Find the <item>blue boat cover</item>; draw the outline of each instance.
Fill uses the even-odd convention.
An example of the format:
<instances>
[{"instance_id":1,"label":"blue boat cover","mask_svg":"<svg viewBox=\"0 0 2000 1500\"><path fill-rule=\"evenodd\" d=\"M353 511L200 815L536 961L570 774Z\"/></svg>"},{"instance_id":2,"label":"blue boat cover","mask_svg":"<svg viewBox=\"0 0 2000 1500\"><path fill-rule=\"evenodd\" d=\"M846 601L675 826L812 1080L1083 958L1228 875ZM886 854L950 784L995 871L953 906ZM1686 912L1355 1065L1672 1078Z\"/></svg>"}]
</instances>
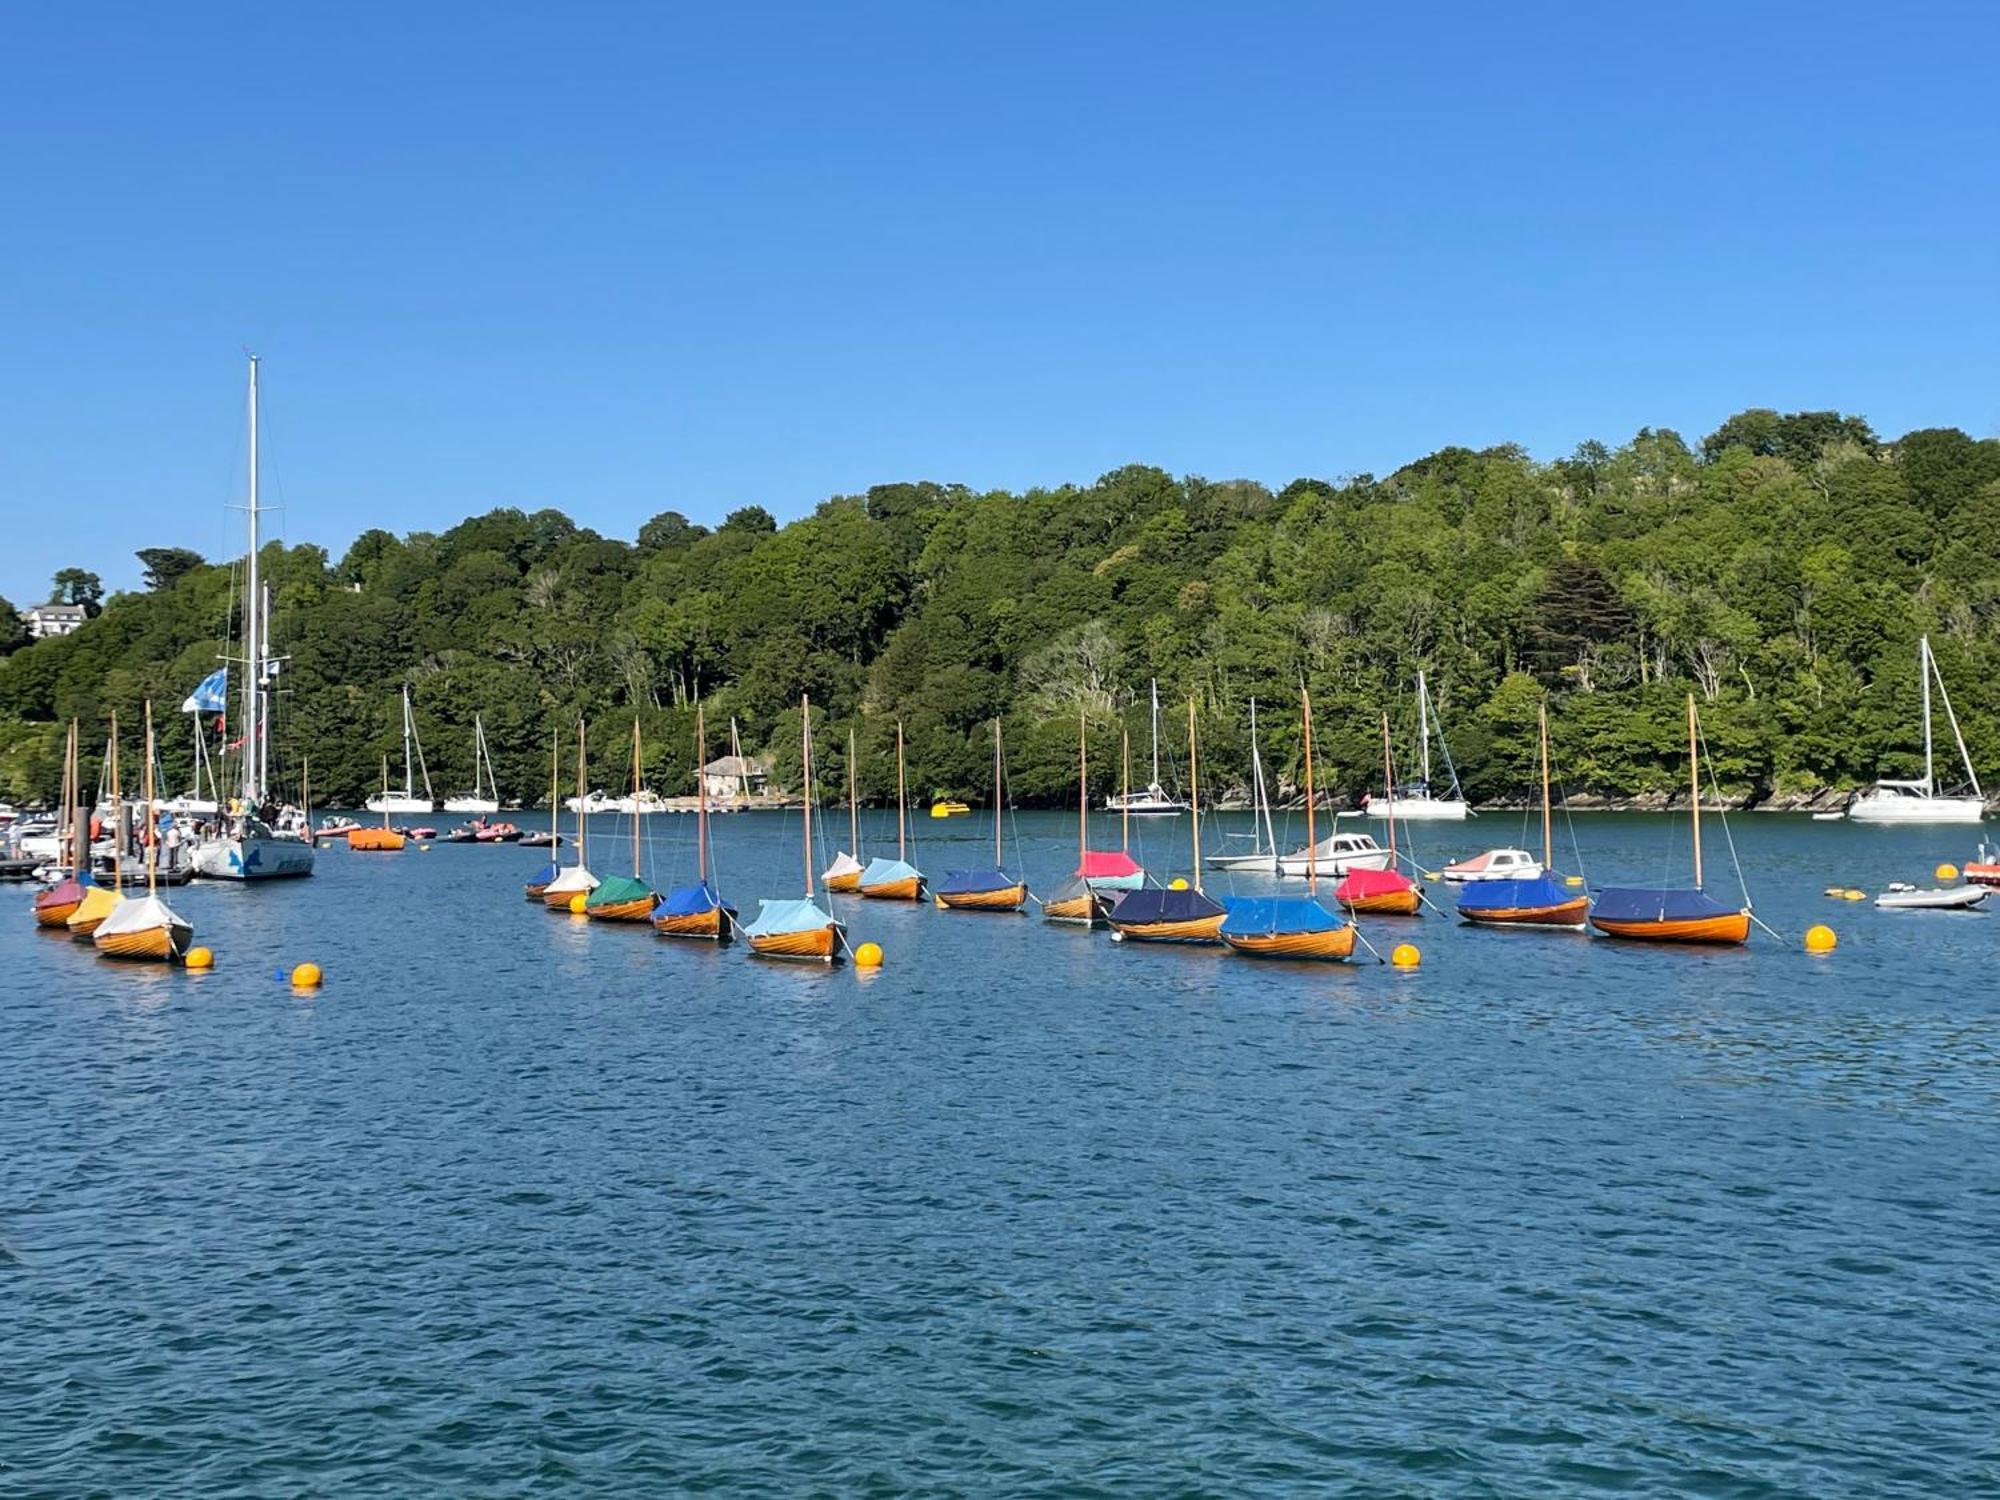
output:
<instances>
[{"instance_id":1,"label":"blue boat cover","mask_svg":"<svg viewBox=\"0 0 2000 1500\"><path fill-rule=\"evenodd\" d=\"M811 931L829 925L834 919L810 900L761 900L757 917L742 930L749 936L777 936Z\"/></svg>"},{"instance_id":2,"label":"blue boat cover","mask_svg":"<svg viewBox=\"0 0 2000 1500\"><path fill-rule=\"evenodd\" d=\"M1547 874L1533 878L1468 881L1460 889L1456 904L1460 913L1513 909L1532 909L1558 906L1576 900L1582 893L1564 886Z\"/></svg>"},{"instance_id":3,"label":"blue boat cover","mask_svg":"<svg viewBox=\"0 0 2000 1500\"><path fill-rule=\"evenodd\" d=\"M1605 888L1598 892L1591 911L1592 918L1625 922L1698 920L1731 915L1742 908L1724 905L1700 890L1681 889Z\"/></svg>"},{"instance_id":4,"label":"blue boat cover","mask_svg":"<svg viewBox=\"0 0 2000 1500\"><path fill-rule=\"evenodd\" d=\"M989 870L955 870L947 872L941 884L934 888L938 894L944 895L985 893L1006 890L1020 884L1020 880L997 869Z\"/></svg>"},{"instance_id":5,"label":"blue boat cover","mask_svg":"<svg viewBox=\"0 0 2000 1500\"><path fill-rule=\"evenodd\" d=\"M922 879L921 873L912 865L903 860L887 858L873 858L859 877L859 884L864 887L892 883L913 878Z\"/></svg>"},{"instance_id":6,"label":"blue boat cover","mask_svg":"<svg viewBox=\"0 0 2000 1500\"><path fill-rule=\"evenodd\" d=\"M1226 900L1227 915L1220 930L1227 935L1277 935L1315 933L1336 930L1345 924L1345 919L1330 912L1316 900L1304 897L1233 897Z\"/></svg>"},{"instance_id":7,"label":"blue boat cover","mask_svg":"<svg viewBox=\"0 0 2000 1500\"><path fill-rule=\"evenodd\" d=\"M1111 918L1118 924L1143 924L1194 921L1215 916L1226 911L1222 905L1204 893L1191 888L1179 890L1155 887L1127 892L1117 903Z\"/></svg>"},{"instance_id":8,"label":"blue boat cover","mask_svg":"<svg viewBox=\"0 0 2000 1500\"><path fill-rule=\"evenodd\" d=\"M721 899L705 881L698 884L676 888L667 893L656 910L656 915L673 916L692 916L705 914L725 907Z\"/></svg>"},{"instance_id":9,"label":"blue boat cover","mask_svg":"<svg viewBox=\"0 0 2000 1500\"><path fill-rule=\"evenodd\" d=\"M550 861L539 869L526 883L537 885L545 885L554 880L561 868L555 861Z\"/></svg>"}]
</instances>

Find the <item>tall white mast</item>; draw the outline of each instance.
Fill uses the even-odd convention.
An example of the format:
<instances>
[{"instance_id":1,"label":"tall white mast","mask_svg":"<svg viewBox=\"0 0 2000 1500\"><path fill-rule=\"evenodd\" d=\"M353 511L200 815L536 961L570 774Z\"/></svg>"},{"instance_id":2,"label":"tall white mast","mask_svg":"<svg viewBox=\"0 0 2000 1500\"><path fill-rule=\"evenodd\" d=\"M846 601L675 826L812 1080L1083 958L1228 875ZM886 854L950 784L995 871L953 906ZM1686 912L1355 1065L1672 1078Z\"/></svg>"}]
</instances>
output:
<instances>
[{"instance_id":1,"label":"tall white mast","mask_svg":"<svg viewBox=\"0 0 2000 1500\"><path fill-rule=\"evenodd\" d=\"M257 744L260 786L268 789L271 784L269 764L269 750L273 717L273 693L269 686L270 661L260 662L260 731ZM270 652L271 632L270 624L271 606L269 585L265 583L261 590L262 617L259 636L264 654L268 658Z\"/></svg>"},{"instance_id":2,"label":"tall white mast","mask_svg":"<svg viewBox=\"0 0 2000 1500\"><path fill-rule=\"evenodd\" d=\"M1151 738L1152 766L1151 783L1156 788L1160 786L1158 730L1159 720L1159 710L1157 690L1157 679L1151 679Z\"/></svg>"},{"instance_id":3,"label":"tall white mast","mask_svg":"<svg viewBox=\"0 0 2000 1500\"><path fill-rule=\"evenodd\" d=\"M1931 689L1931 661L1927 635L1920 636L1920 676L1922 683L1924 754L1925 773L1924 780L1926 796L1933 795L1935 790L1933 756Z\"/></svg>"},{"instance_id":4,"label":"tall white mast","mask_svg":"<svg viewBox=\"0 0 2000 1500\"><path fill-rule=\"evenodd\" d=\"M403 742L405 765L405 796L414 796L414 780L411 753L411 736L412 714L408 687L406 683L402 688Z\"/></svg>"},{"instance_id":5,"label":"tall white mast","mask_svg":"<svg viewBox=\"0 0 2000 1500\"><path fill-rule=\"evenodd\" d=\"M1417 673L1417 687L1422 780L1427 790L1431 775L1429 743L1430 725L1430 711L1426 679L1423 671L1419 669Z\"/></svg>"},{"instance_id":6,"label":"tall white mast","mask_svg":"<svg viewBox=\"0 0 2000 1500\"><path fill-rule=\"evenodd\" d=\"M248 415L248 554L245 595L244 730L242 761L242 798L247 814L261 801L258 750L262 738L260 718L263 667L261 642L259 556L258 357L249 356Z\"/></svg>"}]
</instances>

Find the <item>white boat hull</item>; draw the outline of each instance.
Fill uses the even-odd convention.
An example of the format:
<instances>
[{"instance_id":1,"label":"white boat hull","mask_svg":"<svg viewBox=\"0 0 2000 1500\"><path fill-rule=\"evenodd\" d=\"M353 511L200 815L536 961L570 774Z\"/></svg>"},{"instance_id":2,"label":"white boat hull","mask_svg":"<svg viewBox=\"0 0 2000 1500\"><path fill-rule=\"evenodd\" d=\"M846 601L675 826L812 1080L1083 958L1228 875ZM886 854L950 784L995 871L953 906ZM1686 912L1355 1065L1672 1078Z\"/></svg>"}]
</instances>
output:
<instances>
[{"instance_id":1,"label":"white boat hull","mask_svg":"<svg viewBox=\"0 0 2000 1500\"><path fill-rule=\"evenodd\" d=\"M398 794L378 794L370 796L363 805L369 812L399 814L431 813L436 809L431 799Z\"/></svg>"},{"instance_id":2,"label":"white boat hull","mask_svg":"<svg viewBox=\"0 0 2000 1500\"><path fill-rule=\"evenodd\" d=\"M201 878L246 881L303 877L313 873L314 851L311 845L300 840L256 837L215 840L196 847L193 856L194 873Z\"/></svg>"},{"instance_id":3,"label":"white boat hull","mask_svg":"<svg viewBox=\"0 0 2000 1500\"><path fill-rule=\"evenodd\" d=\"M1855 800L1847 810L1847 818L1855 822L1894 824L1976 824L1982 821L1984 808L1980 799L1972 797L1863 796Z\"/></svg>"},{"instance_id":4,"label":"white boat hull","mask_svg":"<svg viewBox=\"0 0 2000 1500\"><path fill-rule=\"evenodd\" d=\"M1222 871L1280 874L1281 857L1269 853L1249 855L1218 855L1209 857L1203 862L1210 868Z\"/></svg>"},{"instance_id":5,"label":"white boat hull","mask_svg":"<svg viewBox=\"0 0 2000 1500\"><path fill-rule=\"evenodd\" d=\"M1443 800L1427 798L1380 798L1372 796L1366 800L1365 811L1370 818L1386 820L1392 816L1399 822L1434 821L1465 821L1469 812L1468 804L1461 800Z\"/></svg>"},{"instance_id":6,"label":"white boat hull","mask_svg":"<svg viewBox=\"0 0 2000 1500\"><path fill-rule=\"evenodd\" d=\"M499 803L495 800L476 797L452 797L445 800L442 806L443 811L449 813L491 813L499 811Z\"/></svg>"},{"instance_id":7,"label":"white boat hull","mask_svg":"<svg viewBox=\"0 0 2000 1500\"><path fill-rule=\"evenodd\" d=\"M1316 858L1313 862L1313 873L1320 877L1339 878L1354 870L1385 870L1389 868L1390 856L1387 849L1363 854L1338 855ZM1308 860L1304 852L1282 857L1279 862L1281 873L1288 877L1305 879L1308 875Z\"/></svg>"},{"instance_id":8,"label":"white boat hull","mask_svg":"<svg viewBox=\"0 0 2000 1500\"><path fill-rule=\"evenodd\" d=\"M1916 909L1959 910L1975 908L1985 901L1990 893L1988 888L1976 885L1935 889L1883 893L1877 897L1874 904L1880 909Z\"/></svg>"}]
</instances>

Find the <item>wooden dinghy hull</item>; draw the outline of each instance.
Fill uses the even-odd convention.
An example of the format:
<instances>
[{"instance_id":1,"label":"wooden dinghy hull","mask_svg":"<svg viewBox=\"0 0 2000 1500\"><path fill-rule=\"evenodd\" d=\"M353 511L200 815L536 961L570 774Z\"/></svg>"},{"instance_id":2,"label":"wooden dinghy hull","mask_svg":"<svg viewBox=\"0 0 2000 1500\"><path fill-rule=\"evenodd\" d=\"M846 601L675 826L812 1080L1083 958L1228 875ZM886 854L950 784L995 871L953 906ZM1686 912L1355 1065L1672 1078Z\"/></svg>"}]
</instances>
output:
<instances>
[{"instance_id":1,"label":"wooden dinghy hull","mask_svg":"<svg viewBox=\"0 0 2000 1500\"><path fill-rule=\"evenodd\" d=\"M1587 896L1580 896L1560 904L1545 906L1480 909L1476 911L1461 907L1459 913L1462 919L1474 925L1509 926L1522 926L1584 930L1587 924L1589 901Z\"/></svg>"},{"instance_id":2,"label":"wooden dinghy hull","mask_svg":"<svg viewBox=\"0 0 2000 1500\"><path fill-rule=\"evenodd\" d=\"M132 961L178 962L183 959L192 939L192 928L183 924L167 924L136 931L110 935L98 933L91 939L98 951L106 957Z\"/></svg>"},{"instance_id":3,"label":"wooden dinghy hull","mask_svg":"<svg viewBox=\"0 0 2000 1500\"><path fill-rule=\"evenodd\" d=\"M586 916L592 920L618 922L646 922L651 920L656 899L636 899L631 901L608 904L594 908L586 907Z\"/></svg>"},{"instance_id":4,"label":"wooden dinghy hull","mask_svg":"<svg viewBox=\"0 0 2000 1500\"><path fill-rule=\"evenodd\" d=\"M909 877L870 886L857 886L862 896L871 899L916 902L922 899L923 883L921 877Z\"/></svg>"},{"instance_id":5,"label":"wooden dinghy hull","mask_svg":"<svg viewBox=\"0 0 2000 1500\"><path fill-rule=\"evenodd\" d=\"M37 896L34 911L34 918L39 927L53 929L66 927L69 919L82 903L84 893L80 890L73 896L65 895L58 899L44 902L46 897L54 895L54 891L44 892Z\"/></svg>"},{"instance_id":6,"label":"wooden dinghy hull","mask_svg":"<svg viewBox=\"0 0 2000 1500\"><path fill-rule=\"evenodd\" d=\"M524 886L524 896L526 900L532 903L544 902L547 883L531 883Z\"/></svg>"},{"instance_id":7,"label":"wooden dinghy hull","mask_svg":"<svg viewBox=\"0 0 2000 1500\"><path fill-rule=\"evenodd\" d=\"M1350 924L1325 931L1277 934L1255 933L1221 933L1222 939L1234 952L1251 957L1297 960L1343 961L1351 957L1356 944L1355 928Z\"/></svg>"},{"instance_id":8,"label":"wooden dinghy hull","mask_svg":"<svg viewBox=\"0 0 2000 1500\"><path fill-rule=\"evenodd\" d=\"M1417 916L1421 914L1421 897L1419 891L1413 888L1405 891L1392 891L1359 896L1339 902L1348 912L1361 914L1380 915Z\"/></svg>"},{"instance_id":9,"label":"wooden dinghy hull","mask_svg":"<svg viewBox=\"0 0 2000 1500\"><path fill-rule=\"evenodd\" d=\"M1028 893L1024 882L997 890L951 894L934 893L934 902L938 909L997 912L1018 912L1024 904Z\"/></svg>"},{"instance_id":10,"label":"wooden dinghy hull","mask_svg":"<svg viewBox=\"0 0 2000 1500\"><path fill-rule=\"evenodd\" d=\"M105 887L92 886L64 923L73 941L86 942L91 940L97 928L123 899L120 894Z\"/></svg>"},{"instance_id":11,"label":"wooden dinghy hull","mask_svg":"<svg viewBox=\"0 0 2000 1500\"><path fill-rule=\"evenodd\" d=\"M1220 929L1226 913L1219 913L1213 916L1176 921L1121 923L1114 916L1108 921L1116 936L1129 941L1172 943L1218 943L1222 941Z\"/></svg>"},{"instance_id":12,"label":"wooden dinghy hull","mask_svg":"<svg viewBox=\"0 0 2000 1500\"><path fill-rule=\"evenodd\" d=\"M1042 915L1046 921L1084 926L1102 926L1105 920L1102 907L1095 893L1087 893L1074 897L1043 902Z\"/></svg>"},{"instance_id":13,"label":"wooden dinghy hull","mask_svg":"<svg viewBox=\"0 0 2000 1500\"><path fill-rule=\"evenodd\" d=\"M824 887L828 892L843 893L852 893L860 891L860 879L859 872L824 876Z\"/></svg>"},{"instance_id":14,"label":"wooden dinghy hull","mask_svg":"<svg viewBox=\"0 0 2000 1500\"><path fill-rule=\"evenodd\" d=\"M840 929L837 923L826 927L799 932L751 936L748 941L753 954L766 958L823 962L831 964L838 961L841 955Z\"/></svg>"},{"instance_id":15,"label":"wooden dinghy hull","mask_svg":"<svg viewBox=\"0 0 2000 1500\"><path fill-rule=\"evenodd\" d=\"M732 939L732 927L725 908L718 908L708 911L679 915L662 915L654 918L655 929L661 936L727 942Z\"/></svg>"},{"instance_id":16,"label":"wooden dinghy hull","mask_svg":"<svg viewBox=\"0 0 2000 1500\"><path fill-rule=\"evenodd\" d=\"M1722 945L1739 945L1747 942L1751 916L1747 910L1712 917L1680 919L1626 921L1592 916L1589 921L1600 931L1611 937L1643 941Z\"/></svg>"}]
</instances>

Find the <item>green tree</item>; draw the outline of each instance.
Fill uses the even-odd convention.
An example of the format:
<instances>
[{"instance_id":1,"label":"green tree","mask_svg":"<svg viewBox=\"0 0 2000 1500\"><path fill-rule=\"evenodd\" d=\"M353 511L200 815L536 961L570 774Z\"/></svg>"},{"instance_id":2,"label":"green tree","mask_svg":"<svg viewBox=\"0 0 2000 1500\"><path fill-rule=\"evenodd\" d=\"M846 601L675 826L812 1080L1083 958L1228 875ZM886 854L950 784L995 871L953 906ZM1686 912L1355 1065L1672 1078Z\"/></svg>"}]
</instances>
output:
<instances>
[{"instance_id":1,"label":"green tree","mask_svg":"<svg viewBox=\"0 0 2000 1500\"><path fill-rule=\"evenodd\" d=\"M97 574L72 566L58 571L53 577L51 601L82 606L87 615L94 618L101 612L105 589Z\"/></svg>"},{"instance_id":2,"label":"green tree","mask_svg":"<svg viewBox=\"0 0 2000 1500\"><path fill-rule=\"evenodd\" d=\"M179 547L156 547L139 550L135 555L144 567L144 581L148 589L157 591L171 588L184 576L196 568L204 565L204 560L198 552Z\"/></svg>"}]
</instances>

